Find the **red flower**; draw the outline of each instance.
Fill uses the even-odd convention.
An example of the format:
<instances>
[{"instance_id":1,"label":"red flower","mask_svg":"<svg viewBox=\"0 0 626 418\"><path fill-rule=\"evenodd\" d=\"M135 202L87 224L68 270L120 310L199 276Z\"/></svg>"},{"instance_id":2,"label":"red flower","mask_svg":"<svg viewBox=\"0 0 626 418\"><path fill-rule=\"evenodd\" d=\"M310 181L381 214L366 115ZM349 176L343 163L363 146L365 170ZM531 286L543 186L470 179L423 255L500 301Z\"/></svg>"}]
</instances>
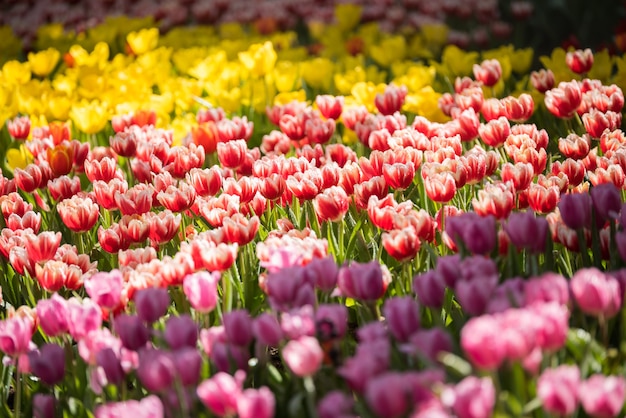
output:
<instances>
[{"instance_id":1,"label":"red flower","mask_svg":"<svg viewBox=\"0 0 626 418\"><path fill-rule=\"evenodd\" d=\"M336 186L332 186L316 196L313 202L316 213L320 221L326 221L337 222L342 220L349 208L350 199L345 191L340 187Z\"/></svg>"},{"instance_id":2,"label":"red flower","mask_svg":"<svg viewBox=\"0 0 626 418\"><path fill-rule=\"evenodd\" d=\"M577 81L574 80L570 82L563 82L559 83L558 87L545 92L545 104L548 110L554 115L560 118L572 118L582 101L582 94L580 86Z\"/></svg>"},{"instance_id":3,"label":"red flower","mask_svg":"<svg viewBox=\"0 0 626 418\"><path fill-rule=\"evenodd\" d=\"M66 199L58 203L57 210L63 222L68 228L74 232L84 232L89 230L94 226L98 219L100 213L98 204L93 202L91 198L76 195L69 199Z\"/></svg>"},{"instance_id":4,"label":"red flower","mask_svg":"<svg viewBox=\"0 0 626 418\"><path fill-rule=\"evenodd\" d=\"M382 233L382 244L386 251L395 259L401 261L407 261L413 258L419 251L421 244L415 230L411 228L407 228L399 230L397 229Z\"/></svg>"}]
</instances>

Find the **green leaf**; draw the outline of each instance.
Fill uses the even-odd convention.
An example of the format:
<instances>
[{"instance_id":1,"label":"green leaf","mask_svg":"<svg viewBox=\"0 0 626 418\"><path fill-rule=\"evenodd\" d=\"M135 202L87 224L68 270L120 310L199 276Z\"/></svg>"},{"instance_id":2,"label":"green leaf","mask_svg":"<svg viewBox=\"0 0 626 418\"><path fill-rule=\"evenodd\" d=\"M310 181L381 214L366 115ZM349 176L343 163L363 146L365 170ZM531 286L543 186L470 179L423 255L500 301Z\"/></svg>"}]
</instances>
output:
<instances>
[{"instance_id":1,"label":"green leaf","mask_svg":"<svg viewBox=\"0 0 626 418\"><path fill-rule=\"evenodd\" d=\"M440 355L439 354L438 359L447 369L455 374L459 377L465 377L471 374L472 370L472 366L467 361L460 357L452 353L444 353Z\"/></svg>"}]
</instances>

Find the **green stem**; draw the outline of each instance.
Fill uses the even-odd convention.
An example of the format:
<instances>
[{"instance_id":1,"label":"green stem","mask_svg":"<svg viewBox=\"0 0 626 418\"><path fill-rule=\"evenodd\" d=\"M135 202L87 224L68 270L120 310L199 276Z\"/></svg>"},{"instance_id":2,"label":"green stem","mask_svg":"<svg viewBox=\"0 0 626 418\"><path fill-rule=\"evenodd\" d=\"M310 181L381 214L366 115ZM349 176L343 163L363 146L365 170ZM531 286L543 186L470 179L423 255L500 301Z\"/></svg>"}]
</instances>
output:
<instances>
[{"instance_id":1,"label":"green stem","mask_svg":"<svg viewBox=\"0 0 626 418\"><path fill-rule=\"evenodd\" d=\"M307 410L309 418L313 418L317 417L315 397L316 395L316 391L314 382L311 376L305 376L303 382L306 393L306 400Z\"/></svg>"},{"instance_id":2,"label":"green stem","mask_svg":"<svg viewBox=\"0 0 626 418\"><path fill-rule=\"evenodd\" d=\"M18 361L19 363L19 358L16 358L15 361L16 367L15 365L16 371L16 390L15 399L14 418L20 418L21 414L21 400L22 388L21 375L18 368L19 366Z\"/></svg>"},{"instance_id":3,"label":"green stem","mask_svg":"<svg viewBox=\"0 0 626 418\"><path fill-rule=\"evenodd\" d=\"M341 265L344 261L346 258L347 254L345 253L346 249L344 245L345 226L344 223L346 222L342 221L338 223L338 258L337 262Z\"/></svg>"}]
</instances>

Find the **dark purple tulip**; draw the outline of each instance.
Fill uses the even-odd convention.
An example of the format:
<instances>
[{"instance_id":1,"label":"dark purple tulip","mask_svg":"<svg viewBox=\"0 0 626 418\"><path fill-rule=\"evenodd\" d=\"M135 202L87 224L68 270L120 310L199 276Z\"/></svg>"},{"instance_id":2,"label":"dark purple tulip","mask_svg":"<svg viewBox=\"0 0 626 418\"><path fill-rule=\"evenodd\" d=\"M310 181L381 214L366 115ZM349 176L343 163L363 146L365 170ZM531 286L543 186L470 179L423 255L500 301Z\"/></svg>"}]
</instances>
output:
<instances>
[{"instance_id":1,"label":"dark purple tulip","mask_svg":"<svg viewBox=\"0 0 626 418\"><path fill-rule=\"evenodd\" d=\"M437 270L430 270L415 276L413 280L413 289L422 305L435 308L441 308L444 301L446 285L442 275L437 272Z\"/></svg>"},{"instance_id":2,"label":"dark purple tulip","mask_svg":"<svg viewBox=\"0 0 626 418\"><path fill-rule=\"evenodd\" d=\"M55 400L54 396L42 394L39 393L34 395L32 400L33 406L33 418L55 418Z\"/></svg>"},{"instance_id":3,"label":"dark purple tulip","mask_svg":"<svg viewBox=\"0 0 626 418\"><path fill-rule=\"evenodd\" d=\"M125 375L119 360L112 348L108 347L99 351L96 356L97 365L102 368L105 374L108 383L118 385L125 379Z\"/></svg>"},{"instance_id":4,"label":"dark purple tulip","mask_svg":"<svg viewBox=\"0 0 626 418\"><path fill-rule=\"evenodd\" d=\"M114 319L114 327L115 331L119 336L124 347L130 350L135 351L145 346L150 337L150 332L139 316L133 315L121 314Z\"/></svg>"},{"instance_id":5,"label":"dark purple tulip","mask_svg":"<svg viewBox=\"0 0 626 418\"><path fill-rule=\"evenodd\" d=\"M516 247L520 249L526 249L533 253L537 254L545 251L546 240L549 227L546 219L542 217L536 217L532 211L518 212L511 213L503 227L511 243Z\"/></svg>"},{"instance_id":6,"label":"dark purple tulip","mask_svg":"<svg viewBox=\"0 0 626 418\"><path fill-rule=\"evenodd\" d=\"M590 191L592 201L596 216L600 226L602 225L602 223L611 219L616 219L619 215L621 209L622 203L619 189L612 183L604 183L593 187Z\"/></svg>"},{"instance_id":7,"label":"dark purple tulip","mask_svg":"<svg viewBox=\"0 0 626 418\"><path fill-rule=\"evenodd\" d=\"M381 298L385 293L387 286L385 282L382 269L380 265L376 260L366 263L353 262L346 266L341 267L338 274L337 285L342 296L360 300L371 301Z\"/></svg>"},{"instance_id":8,"label":"dark purple tulip","mask_svg":"<svg viewBox=\"0 0 626 418\"><path fill-rule=\"evenodd\" d=\"M171 349L176 350L185 347L189 347L196 348L198 337L198 326L189 315L171 316L167 321L165 329L165 339Z\"/></svg>"},{"instance_id":9,"label":"dark purple tulip","mask_svg":"<svg viewBox=\"0 0 626 418\"><path fill-rule=\"evenodd\" d=\"M283 333L280 325L275 315L268 313L263 313L256 317L253 322L253 333L259 343L268 346L277 346L283 338Z\"/></svg>"},{"instance_id":10,"label":"dark purple tulip","mask_svg":"<svg viewBox=\"0 0 626 418\"><path fill-rule=\"evenodd\" d=\"M202 363L202 357L197 349L189 347L184 347L171 353L178 375L183 386L197 385L199 379Z\"/></svg>"},{"instance_id":11,"label":"dark purple tulip","mask_svg":"<svg viewBox=\"0 0 626 418\"><path fill-rule=\"evenodd\" d=\"M253 338L252 327L252 319L246 309L240 309L223 314L223 324L229 343L241 346L246 346L250 344Z\"/></svg>"},{"instance_id":12,"label":"dark purple tulip","mask_svg":"<svg viewBox=\"0 0 626 418\"><path fill-rule=\"evenodd\" d=\"M331 255L324 258L315 258L308 264L305 267L306 274L313 277L313 283L321 290L325 292L331 292L336 286L338 273L339 269L335 261Z\"/></svg>"},{"instance_id":13,"label":"dark purple tulip","mask_svg":"<svg viewBox=\"0 0 626 418\"><path fill-rule=\"evenodd\" d=\"M495 218L491 216L482 217L474 212L467 212L457 216L449 217L446 221L445 226L446 232L458 246L460 243L459 238L465 247L470 253L484 255L492 252L495 247L497 239L496 226Z\"/></svg>"},{"instance_id":14,"label":"dark purple tulip","mask_svg":"<svg viewBox=\"0 0 626 418\"><path fill-rule=\"evenodd\" d=\"M55 344L45 344L38 350L32 351L28 354L28 358L31 372L41 380L45 384L52 386L62 381L65 374L65 353L63 348Z\"/></svg>"},{"instance_id":15,"label":"dark purple tulip","mask_svg":"<svg viewBox=\"0 0 626 418\"><path fill-rule=\"evenodd\" d=\"M137 369L137 375L140 381L145 388L152 392L160 392L170 387L174 380L176 373L176 368L174 362L169 354L161 350L153 349L147 349L139 352L139 365Z\"/></svg>"},{"instance_id":16,"label":"dark purple tulip","mask_svg":"<svg viewBox=\"0 0 626 418\"><path fill-rule=\"evenodd\" d=\"M590 228L591 226L592 198L588 193L574 193L570 194L565 194L561 196L558 206L561 217L566 226L575 230L582 228Z\"/></svg>"},{"instance_id":17,"label":"dark purple tulip","mask_svg":"<svg viewBox=\"0 0 626 418\"><path fill-rule=\"evenodd\" d=\"M148 288L137 291L134 296L135 305L138 316L145 322L151 324L155 322L166 313L170 303L170 298L166 289L158 288Z\"/></svg>"}]
</instances>

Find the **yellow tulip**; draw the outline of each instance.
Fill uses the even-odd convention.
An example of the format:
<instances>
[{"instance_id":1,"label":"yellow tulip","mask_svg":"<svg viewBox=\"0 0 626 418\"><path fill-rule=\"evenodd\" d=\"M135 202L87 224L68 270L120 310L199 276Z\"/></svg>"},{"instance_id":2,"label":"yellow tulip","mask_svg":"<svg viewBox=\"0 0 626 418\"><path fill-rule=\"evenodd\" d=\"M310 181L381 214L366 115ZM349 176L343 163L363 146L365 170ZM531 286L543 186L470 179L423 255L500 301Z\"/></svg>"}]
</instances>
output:
<instances>
[{"instance_id":1,"label":"yellow tulip","mask_svg":"<svg viewBox=\"0 0 626 418\"><path fill-rule=\"evenodd\" d=\"M448 26L443 23L432 23L430 24L426 24L421 27L421 32L427 45L432 48L438 50L447 42L449 30Z\"/></svg>"},{"instance_id":2,"label":"yellow tulip","mask_svg":"<svg viewBox=\"0 0 626 418\"><path fill-rule=\"evenodd\" d=\"M198 49L196 50L185 50L189 52L182 56L177 53L174 53L173 58L175 58L175 65L184 73L186 73L200 80L206 80L218 77L221 70L227 63L227 56L225 52L220 50L207 54L207 51L202 52L202 58L194 56L194 55L202 50ZM191 63L184 71L182 67L186 64L182 63L183 58L184 59Z\"/></svg>"},{"instance_id":3,"label":"yellow tulip","mask_svg":"<svg viewBox=\"0 0 626 418\"><path fill-rule=\"evenodd\" d=\"M23 143L17 148L12 148L6 151L6 166L13 172L17 168L24 169L29 164L33 161L33 156Z\"/></svg>"},{"instance_id":4,"label":"yellow tulip","mask_svg":"<svg viewBox=\"0 0 626 418\"><path fill-rule=\"evenodd\" d=\"M300 89L295 91L284 92L277 94L274 98L273 105L284 105L289 103L293 101L306 102L306 94L305 90Z\"/></svg>"},{"instance_id":5,"label":"yellow tulip","mask_svg":"<svg viewBox=\"0 0 626 418\"><path fill-rule=\"evenodd\" d=\"M12 60L5 63L2 68L2 74L4 79L7 83L16 85L25 84L30 81L31 77L31 71L29 62L22 63L16 60Z\"/></svg>"},{"instance_id":6,"label":"yellow tulip","mask_svg":"<svg viewBox=\"0 0 626 418\"><path fill-rule=\"evenodd\" d=\"M89 102L74 103L69 113L71 119L77 128L81 131L88 134L94 134L101 131L105 127L108 122L110 117L108 109L101 103L97 101L93 101Z\"/></svg>"},{"instance_id":7,"label":"yellow tulip","mask_svg":"<svg viewBox=\"0 0 626 418\"><path fill-rule=\"evenodd\" d=\"M159 32L158 28L151 28L149 29L142 29L136 32L132 32L127 35L126 40L130 48L135 55L140 55L148 52L156 48L158 44L159 36Z\"/></svg>"},{"instance_id":8,"label":"yellow tulip","mask_svg":"<svg viewBox=\"0 0 626 418\"><path fill-rule=\"evenodd\" d=\"M262 44L254 44L249 47L247 51L238 53L239 60L252 76L257 78L262 77L269 73L273 70L277 59L277 55L271 42L268 41Z\"/></svg>"},{"instance_id":9,"label":"yellow tulip","mask_svg":"<svg viewBox=\"0 0 626 418\"><path fill-rule=\"evenodd\" d=\"M358 139L358 137L355 132L349 129L345 129L342 138L342 143L349 145L356 143L357 143Z\"/></svg>"},{"instance_id":10,"label":"yellow tulip","mask_svg":"<svg viewBox=\"0 0 626 418\"><path fill-rule=\"evenodd\" d=\"M605 49L601 51L594 52L594 62L592 67L587 76L592 79L598 79L605 83L609 80L613 71L613 63L609 54L608 50Z\"/></svg>"},{"instance_id":11,"label":"yellow tulip","mask_svg":"<svg viewBox=\"0 0 626 418\"><path fill-rule=\"evenodd\" d=\"M52 119L61 120L67 120L69 117L69 112L72 105L70 98L64 95L60 94L56 94L47 99L47 105L48 109L46 113L50 114L52 117Z\"/></svg>"},{"instance_id":12,"label":"yellow tulip","mask_svg":"<svg viewBox=\"0 0 626 418\"><path fill-rule=\"evenodd\" d=\"M511 63L513 71L514 72L519 75L522 75L528 73L532 64L533 59L534 55L534 50L531 48L525 48L521 49L515 49L511 57Z\"/></svg>"},{"instance_id":13,"label":"yellow tulip","mask_svg":"<svg viewBox=\"0 0 626 418\"><path fill-rule=\"evenodd\" d=\"M374 101L377 94L384 92L385 88L385 84L379 84L377 85L372 82L360 82L355 84L351 90L351 94L355 99L358 104L366 106L370 112L374 112L376 108Z\"/></svg>"},{"instance_id":14,"label":"yellow tulip","mask_svg":"<svg viewBox=\"0 0 626 418\"><path fill-rule=\"evenodd\" d=\"M404 59L406 55L406 39L402 36L399 35L395 36L391 36L383 40L379 44L370 46L370 54L373 60L383 67L389 67L393 62Z\"/></svg>"},{"instance_id":15,"label":"yellow tulip","mask_svg":"<svg viewBox=\"0 0 626 418\"><path fill-rule=\"evenodd\" d=\"M563 81L570 81L573 79L581 79L578 75L571 71L567 65L565 60L566 52L563 48L555 48L552 52L551 56L541 56L539 59L546 69L550 69L554 73L555 79L555 83L557 84Z\"/></svg>"},{"instance_id":16,"label":"yellow tulip","mask_svg":"<svg viewBox=\"0 0 626 418\"><path fill-rule=\"evenodd\" d=\"M232 40L245 38L246 34L241 24L235 23L224 23L220 25L219 30L219 35L221 39L228 39Z\"/></svg>"},{"instance_id":17,"label":"yellow tulip","mask_svg":"<svg viewBox=\"0 0 626 418\"><path fill-rule=\"evenodd\" d=\"M301 66L302 78L308 86L312 88L326 91L330 90L332 79L332 74L334 69L334 65L332 61L326 58L315 58L311 60L303 62Z\"/></svg>"},{"instance_id":18,"label":"yellow tulip","mask_svg":"<svg viewBox=\"0 0 626 418\"><path fill-rule=\"evenodd\" d=\"M274 81L276 88L280 93L289 92L293 91L295 89L300 87L300 65L290 61L279 61L273 71Z\"/></svg>"},{"instance_id":19,"label":"yellow tulip","mask_svg":"<svg viewBox=\"0 0 626 418\"><path fill-rule=\"evenodd\" d=\"M344 32L348 32L354 28L360 21L362 13L362 6L354 4L346 3L342 3L335 6L334 12L337 23L338 28Z\"/></svg>"},{"instance_id":20,"label":"yellow tulip","mask_svg":"<svg viewBox=\"0 0 626 418\"><path fill-rule=\"evenodd\" d=\"M197 123L195 117L192 113L188 113L183 116L176 117L169 123L168 129L171 129L173 132L173 141L172 146L179 146L183 144L183 140L191 131L192 126L197 126Z\"/></svg>"},{"instance_id":21,"label":"yellow tulip","mask_svg":"<svg viewBox=\"0 0 626 418\"><path fill-rule=\"evenodd\" d=\"M53 48L49 48L44 51L40 51L35 53L31 52L28 53L28 60L32 72L40 77L44 77L51 73L54 69L58 63L61 57L61 53L57 50Z\"/></svg>"},{"instance_id":22,"label":"yellow tulip","mask_svg":"<svg viewBox=\"0 0 626 418\"><path fill-rule=\"evenodd\" d=\"M215 99L216 105L222 108L225 112L230 113L236 112L240 109L241 105L241 90L238 88L234 88L229 91L225 90L217 90L216 92L212 92L212 94Z\"/></svg>"},{"instance_id":23,"label":"yellow tulip","mask_svg":"<svg viewBox=\"0 0 626 418\"><path fill-rule=\"evenodd\" d=\"M344 73L335 73L333 78L334 80L335 86L338 92L343 95L349 95L353 87L356 83L363 82L367 82L367 75L365 71L362 67L357 67Z\"/></svg>"},{"instance_id":24,"label":"yellow tulip","mask_svg":"<svg viewBox=\"0 0 626 418\"><path fill-rule=\"evenodd\" d=\"M404 74L394 79L393 82L398 85L406 85L409 92L416 92L420 90L424 87L433 84L436 73L434 66L427 66L419 64L414 64L407 69Z\"/></svg>"},{"instance_id":25,"label":"yellow tulip","mask_svg":"<svg viewBox=\"0 0 626 418\"><path fill-rule=\"evenodd\" d=\"M425 117L431 121L443 123L449 119L438 106L439 99L442 95L434 90L431 86L424 86L419 92L407 94L403 108L403 110Z\"/></svg>"},{"instance_id":26,"label":"yellow tulip","mask_svg":"<svg viewBox=\"0 0 626 418\"><path fill-rule=\"evenodd\" d=\"M454 45L449 45L444 48L442 55L441 65L444 70L446 76L453 78L459 76L466 76L471 74L473 66L478 61L478 53L473 51L469 52L464 51Z\"/></svg>"}]
</instances>

